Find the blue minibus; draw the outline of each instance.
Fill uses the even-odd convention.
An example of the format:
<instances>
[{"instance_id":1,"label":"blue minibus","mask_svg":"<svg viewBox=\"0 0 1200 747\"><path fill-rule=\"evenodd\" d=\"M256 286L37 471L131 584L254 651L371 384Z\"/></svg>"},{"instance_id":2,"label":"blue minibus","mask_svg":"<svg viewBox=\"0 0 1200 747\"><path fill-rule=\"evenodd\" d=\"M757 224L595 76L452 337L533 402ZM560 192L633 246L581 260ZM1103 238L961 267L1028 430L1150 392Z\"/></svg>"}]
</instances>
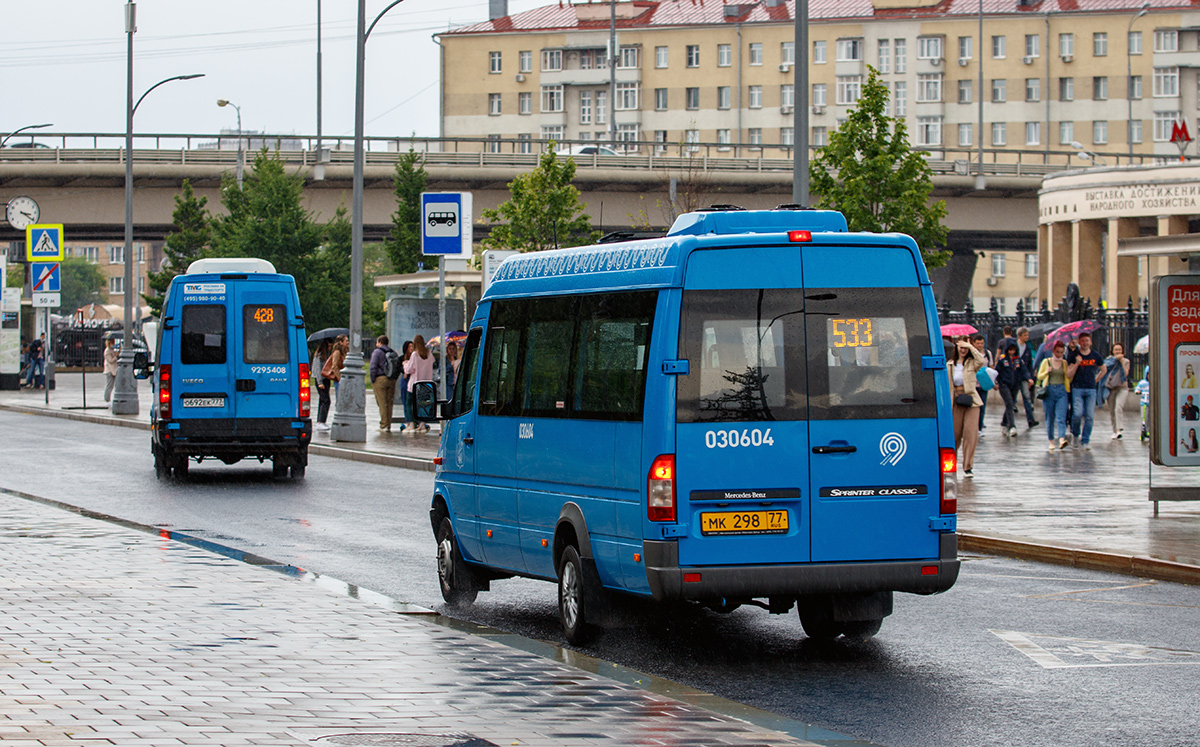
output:
<instances>
[{"instance_id":1,"label":"blue minibus","mask_svg":"<svg viewBox=\"0 0 1200 747\"><path fill-rule=\"evenodd\" d=\"M500 265L471 322L455 387L442 404L443 431L430 514L443 596L448 604L469 604L496 579L517 576L557 581L562 629L569 643L581 643L592 634L607 593L622 593L660 600L691 600L723 613L749 603L779 614L795 609L808 637L872 637L892 610L893 592L931 594L947 590L957 578L956 467L948 381L931 286L917 244L906 235L850 233L840 212L784 208L764 211L716 210L681 214L665 237L517 255Z\"/></svg>"},{"instance_id":2,"label":"blue minibus","mask_svg":"<svg viewBox=\"0 0 1200 747\"><path fill-rule=\"evenodd\" d=\"M186 477L190 462L214 458L231 465L245 458L272 459L274 477L303 478L312 430L310 411L311 386L304 321L293 276L278 273L269 261L252 258L206 258L190 263L187 273L174 277L164 300L153 375L156 396L151 410L152 431L151 450L157 477Z\"/></svg>"}]
</instances>

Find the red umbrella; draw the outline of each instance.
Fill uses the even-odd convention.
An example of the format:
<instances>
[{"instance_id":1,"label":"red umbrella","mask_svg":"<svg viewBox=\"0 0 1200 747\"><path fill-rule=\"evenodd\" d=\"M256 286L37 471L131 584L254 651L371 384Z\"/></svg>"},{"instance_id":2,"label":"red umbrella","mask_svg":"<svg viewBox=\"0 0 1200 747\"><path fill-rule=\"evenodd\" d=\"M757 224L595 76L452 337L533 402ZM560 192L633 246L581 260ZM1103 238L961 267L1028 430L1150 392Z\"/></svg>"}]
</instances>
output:
<instances>
[{"instance_id":1,"label":"red umbrella","mask_svg":"<svg viewBox=\"0 0 1200 747\"><path fill-rule=\"evenodd\" d=\"M969 335L977 332L976 328L968 324L960 323L954 324L945 324L941 326L941 337L953 337Z\"/></svg>"},{"instance_id":2,"label":"red umbrella","mask_svg":"<svg viewBox=\"0 0 1200 747\"><path fill-rule=\"evenodd\" d=\"M1076 338L1081 334L1086 333L1090 333L1100 328L1100 324L1094 320L1088 319L1078 321L1066 324L1052 331L1047 334L1045 344L1051 350L1056 342L1061 341L1065 344L1071 340Z\"/></svg>"}]
</instances>

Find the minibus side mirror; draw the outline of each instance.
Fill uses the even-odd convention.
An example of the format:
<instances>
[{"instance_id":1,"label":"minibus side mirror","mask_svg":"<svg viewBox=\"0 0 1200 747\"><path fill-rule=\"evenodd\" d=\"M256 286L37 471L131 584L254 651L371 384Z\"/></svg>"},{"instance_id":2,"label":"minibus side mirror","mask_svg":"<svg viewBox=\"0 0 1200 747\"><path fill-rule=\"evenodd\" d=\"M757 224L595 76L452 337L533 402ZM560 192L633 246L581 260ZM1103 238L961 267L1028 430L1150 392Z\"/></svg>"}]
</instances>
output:
<instances>
[{"instance_id":1,"label":"minibus side mirror","mask_svg":"<svg viewBox=\"0 0 1200 747\"><path fill-rule=\"evenodd\" d=\"M137 352L134 354L133 369L135 378L141 380L150 378L152 371L146 352Z\"/></svg>"},{"instance_id":2,"label":"minibus side mirror","mask_svg":"<svg viewBox=\"0 0 1200 747\"><path fill-rule=\"evenodd\" d=\"M414 419L418 422L432 422L438 420L437 386L435 382L429 381L419 381L414 384L413 392L414 398Z\"/></svg>"}]
</instances>

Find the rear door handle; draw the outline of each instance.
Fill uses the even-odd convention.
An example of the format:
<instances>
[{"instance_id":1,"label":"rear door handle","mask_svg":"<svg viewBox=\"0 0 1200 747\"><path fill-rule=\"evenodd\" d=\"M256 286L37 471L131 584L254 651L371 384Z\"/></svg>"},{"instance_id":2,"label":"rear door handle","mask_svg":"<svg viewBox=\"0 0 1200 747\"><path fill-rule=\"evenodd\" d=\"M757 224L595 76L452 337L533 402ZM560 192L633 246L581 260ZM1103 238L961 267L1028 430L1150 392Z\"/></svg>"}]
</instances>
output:
<instances>
[{"instance_id":1,"label":"rear door handle","mask_svg":"<svg viewBox=\"0 0 1200 747\"><path fill-rule=\"evenodd\" d=\"M857 447L852 445L848 445L844 446L816 446L812 448L812 452L818 454L847 453L853 453L857 451Z\"/></svg>"},{"instance_id":2,"label":"rear door handle","mask_svg":"<svg viewBox=\"0 0 1200 747\"><path fill-rule=\"evenodd\" d=\"M237 379L235 382L235 390L239 392L254 392L256 389L256 380L252 379Z\"/></svg>"},{"instance_id":3,"label":"rear door handle","mask_svg":"<svg viewBox=\"0 0 1200 747\"><path fill-rule=\"evenodd\" d=\"M474 441L473 437L469 435L465 435L462 440L464 444L471 445Z\"/></svg>"}]
</instances>

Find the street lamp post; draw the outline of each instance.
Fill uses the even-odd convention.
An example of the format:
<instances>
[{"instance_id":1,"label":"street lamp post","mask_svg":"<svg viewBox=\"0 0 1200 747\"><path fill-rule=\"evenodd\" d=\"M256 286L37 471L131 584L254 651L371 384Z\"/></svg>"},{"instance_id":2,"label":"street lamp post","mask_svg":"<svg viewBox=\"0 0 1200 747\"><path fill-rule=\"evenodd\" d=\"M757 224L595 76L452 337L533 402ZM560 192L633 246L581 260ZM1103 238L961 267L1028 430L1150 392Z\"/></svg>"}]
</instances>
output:
<instances>
[{"instance_id":1,"label":"street lamp post","mask_svg":"<svg viewBox=\"0 0 1200 747\"><path fill-rule=\"evenodd\" d=\"M241 189L243 184L243 170L242 123L241 118L240 107L232 102L224 99L219 99L216 104L220 107L233 106L237 113L237 155L236 180L238 188Z\"/></svg>"},{"instance_id":2,"label":"street lamp post","mask_svg":"<svg viewBox=\"0 0 1200 747\"><path fill-rule=\"evenodd\" d=\"M1134 152L1134 145L1132 135L1133 109L1131 52L1129 42L1133 24L1137 19L1147 14L1150 3L1146 0L1136 14L1130 19L1127 30L1126 46L1127 50L1127 88L1126 92L1127 104L1127 130L1128 152L1131 165Z\"/></svg>"},{"instance_id":3,"label":"street lamp post","mask_svg":"<svg viewBox=\"0 0 1200 747\"><path fill-rule=\"evenodd\" d=\"M357 26L354 153L352 205L352 242L349 335L351 353L345 359L344 372L339 385L330 434L333 441L365 442L366 438L364 365L362 353L363 205L364 175L364 108L365 45L370 33L384 15L403 0L395 0L376 16L368 28L365 23L366 11L365 0L358 0Z\"/></svg>"},{"instance_id":4,"label":"street lamp post","mask_svg":"<svg viewBox=\"0 0 1200 747\"><path fill-rule=\"evenodd\" d=\"M133 303L136 292L134 281L133 232L133 180L132 165L133 119L137 107L152 90L170 81L194 79L203 76L199 74L175 76L161 81L150 87L135 103L133 97L133 38L136 31L136 2L127 2L124 9L127 44L127 92L125 154L125 184L124 271L123 285L124 309L122 347L118 360L117 372L111 404L111 413L116 414L138 415L140 409L133 369L134 352L132 342L134 307Z\"/></svg>"},{"instance_id":5,"label":"street lamp post","mask_svg":"<svg viewBox=\"0 0 1200 747\"><path fill-rule=\"evenodd\" d=\"M28 125L17 129L13 131L0 140L0 148L3 148L5 143L14 136L24 131L35 129L45 128L53 126L51 122L42 124Z\"/></svg>"}]
</instances>

